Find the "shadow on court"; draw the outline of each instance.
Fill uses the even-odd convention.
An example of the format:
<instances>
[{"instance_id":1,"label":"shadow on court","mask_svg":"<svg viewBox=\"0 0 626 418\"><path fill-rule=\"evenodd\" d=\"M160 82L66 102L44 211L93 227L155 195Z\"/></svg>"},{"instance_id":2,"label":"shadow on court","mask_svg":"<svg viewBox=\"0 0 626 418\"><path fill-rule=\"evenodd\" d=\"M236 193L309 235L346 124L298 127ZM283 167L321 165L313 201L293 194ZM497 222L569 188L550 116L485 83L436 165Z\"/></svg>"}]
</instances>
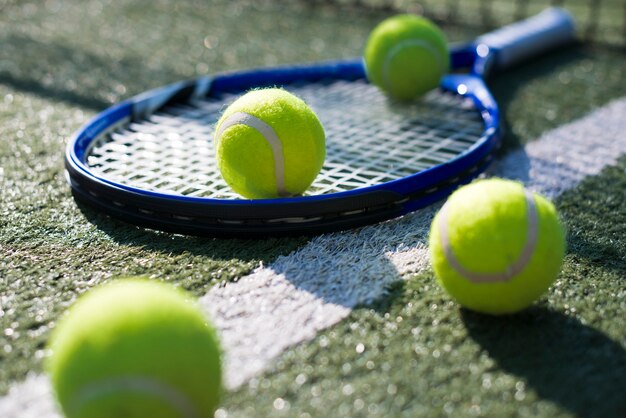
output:
<instances>
[{"instance_id":1,"label":"shadow on court","mask_svg":"<svg viewBox=\"0 0 626 418\"><path fill-rule=\"evenodd\" d=\"M97 48L93 51L44 42L22 35L11 34L0 38L0 83L10 86L17 90L37 95L45 99L66 103L94 111L100 111L125 97L157 86L189 77L189 74L180 74L165 64L157 69L147 67L140 57L129 55L121 59L113 59ZM127 93L126 86L130 89Z\"/></svg>"},{"instance_id":2,"label":"shadow on court","mask_svg":"<svg viewBox=\"0 0 626 418\"><path fill-rule=\"evenodd\" d=\"M514 316L498 317L477 314L466 310L460 312L469 334L504 370L525 380L528 388L536 391L540 398L555 402L576 416L597 417L613 417L622 416L626 410L626 352L621 345L604 334L582 323L577 319L540 306L535 306Z\"/></svg>"},{"instance_id":3,"label":"shadow on court","mask_svg":"<svg viewBox=\"0 0 626 418\"><path fill-rule=\"evenodd\" d=\"M274 238L250 240L240 239L222 239L171 234L138 227L115 219L103 214L80 202L76 201L78 207L87 220L120 245L126 245L137 246L149 251L175 255L185 253L200 256L206 256L214 260L229 260L238 259L242 261L251 261L258 260L268 264L278 256L289 253L308 241L306 237L296 238Z\"/></svg>"},{"instance_id":4,"label":"shadow on court","mask_svg":"<svg viewBox=\"0 0 626 418\"><path fill-rule=\"evenodd\" d=\"M538 80L548 74L558 72L565 65L591 57L580 44L573 44L540 56L530 61L500 73L494 73L487 81L488 85L500 107L501 117L501 125L504 133L503 140L503 146L500 152L505 153L513 149L522 147L526 140L522 138L511 128L515 123L509 120L509 105L515 101L519 91L524 89L528 84ZM551 127L539 102L532 100L533 108L526 111L535 113L534 118L537 126L547 129L560 125L564 121L554 122ZM525 103L531 103L529 98ZM554 89L559 92L558 86Z\"/></svg>"},{"instance_id":5,"label":"shadow on court","mask_svg":"<svg viewBox=\"0 0 626 418\"><path fill-rule=\"evenodd\" d=\"M260 260L267 264L272 263L271 267L274 272L285 277L295 288L308 292L324 302L352 308L356 305L370 304L385 294L385 289L402 278L397 266L387 257L387 252L401 248L408 250L417 246L425 247L431 219L439 205L436 205L405 217L376 225L328 235L317 242L315 237L291 237L242 240L210 238L179 235L154 231L134 226L104 215L77 201L77 205L87 220L119 244L137 246L147 250L170 254L180 254L186 252L194 255L207 256L214 260ZM291 253L296 250L300 250L288 258L278 259L279 256Z\"/></svg>"}]
</instances>

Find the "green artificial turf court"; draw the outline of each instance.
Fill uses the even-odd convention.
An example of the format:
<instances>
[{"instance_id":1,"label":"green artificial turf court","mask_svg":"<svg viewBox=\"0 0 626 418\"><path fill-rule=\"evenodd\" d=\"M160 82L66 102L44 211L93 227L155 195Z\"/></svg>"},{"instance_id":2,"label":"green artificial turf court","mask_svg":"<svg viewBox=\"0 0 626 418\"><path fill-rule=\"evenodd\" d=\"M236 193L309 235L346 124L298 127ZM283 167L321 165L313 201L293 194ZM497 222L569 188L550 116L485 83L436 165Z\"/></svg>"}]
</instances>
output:
<instances>
[{"instance_id":1,"label":"green artificial turf court","mask_svg":"<svg viewBox=\"0 0 626 418\"><path fill-rule=\"evenodd\" d=\"M233 405L230 416L327 416L328 411L337 411L338 416L506 416L543 417L574 416L619 417L626 404L621 394L626 388L625 316L626 216L623 206L626 183L626 158L620 163L562 196L557 202L569 233L569 251L562 274L543 303L510 317L488 317L457 308L436 284L431 272L391 286L386 297L372 305L359 307L343 322L317 336L315 340L289 351L264 375L227 397L227 405ZM276 398L285 408L276 408ZM604 201L604 206L590 203Z\"/></svg>"},{"instance_id":2,"label":"green artificial turf court","mask_svg":"<svg viewBox=\"0 0 626 418\"><path fill-rule=\"evenodd\" d=\"M125 98L171 82L222 71L359 56L371 27L396 11L425 11L442 23L451 41L467 40L488 29L557 2L573 12L583 35L594 39L564 48L489 80L501 108L506 131L502 156L625 95L624 69L626 65L626 8L620 0L508 1L497 0L390 2L380 0L288 2L208 1L57 0L39 1L0 0L0 398L30 375L42 373L46 341L58 318L79 294L122 275L142 275L176 284L200 297L216 286L228 286L261 266L267 266L309 244L311 237L232 240L189 237L144 230L106 217L73 200L63 172L64 147L72 133L96 113ZM533 308L511 317L491 318L460 310L437 285L429 269L394 283L375 301L355 307L347 318L284 352L261 373L236 389L225 392L220 417L436 416L543 417L575 416L626 417L626 161L625 156L554 200L568 231L568 249L561 275L548 294Z\"/></svg>"}]
</instances>

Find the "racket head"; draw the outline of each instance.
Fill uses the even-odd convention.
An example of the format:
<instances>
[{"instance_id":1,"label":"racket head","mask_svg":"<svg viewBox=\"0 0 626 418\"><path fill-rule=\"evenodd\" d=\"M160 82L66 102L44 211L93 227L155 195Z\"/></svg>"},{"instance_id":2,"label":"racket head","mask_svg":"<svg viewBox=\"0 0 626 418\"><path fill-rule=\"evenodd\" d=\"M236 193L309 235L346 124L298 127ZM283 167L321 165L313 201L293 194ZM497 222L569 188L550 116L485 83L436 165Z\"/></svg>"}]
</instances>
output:
<instances>
[{"instance_id":1,"label":"racket head","mask_svg":"<svg viewBox=\"0 0 626 418\"><path fill-rule=\"evenodd\" d=\"M505 69L518 62L572 40L574 36L573 20L564 10L552 8L534 17L482 36L470 44L454 47L451 52L452 74L445 76L438 91L408 106L397 107L367 82L363 65L360 59L236 72L181 82L134 97L99 114L79 130L68 144L66 155L67 177L76 198L120 219L144 227L185 234L248 237L291 234L314 234L359 226L399 216L431 204L477 176L490 162L500 142L499 111L482 78L492 69ZM327 158L318 183L313 185L312 194L293 198L246 200L235 198L224 184L214 190L205 186L220 183L215 163L210 161L211 125L225 106L248 89L269 86L282 86L302 96L317 112L327 131ZM184 141L181 147L168 147L164 158L151 159L155 149L162 150L164 144L181 142L177 136L190 133L196 148ZM181 189L159 186L172 180L161 169L172 165L170 159L182 162L173 172ZM426 155L425 161L417 160L420 164L404 166L405 160L413 162L415 155ZM173 126L178 129L159 133L160 126ZM151 181L146 183L141 176L151 171ZM210 182L201 181L208 172L213 176ZM391 127L384 136L380 133L383 126ZM348 177L329 175L333 170ZM189 127L203 125L197 133ZM124 164L131 164L131 169L124 171ZM343 162L337 155L349 156ZM425 136L427 145L418 142ZM204 161L197 155L209 155ZM194 161L195 171L188 166Z\"/></svg>"},{"instance_id":2,"label":"racket head","mask_svg":"<svg viewBox=\"0 0 626 418\"><path fill-rule=\"evenodd\" d=\"M219 75L178 83L134 97L99 114L78 131L68 144L65 161L68 181L76 198L108 214L139 226L186 234L221 236L254 236L317 233L355 227L399 216L428 205L446 196L460 184L469 182L487 166L498 144L498 109L481 79L474 74L458 74L446 77L440 90L424 100L410 105L393 104L366 81L364 68L360 58L305 66L253 70ZM320 185L314 184L312 194L291 198L248 200L237 198L223 183L215 190L193 186L177 191L159 187L159 160L149 168L139 165L130 170L123 171L143 154L150 153L150 147L178 139L151 134L150 130L172 117L181 125L202 126L200 137L192 139L194 150L185 159L200 155L207 160L211 158L212 126L228 103L249 89L275 85L283 86L301 96L316 110L327 131L329 150ZM402 164L402 158L411 158L413 131L420 129L422 136L446 123L444 138L432 136L430 146L434 153L444 153L439 158L408 172L406 166L391 176L384 165ZM471 66L475 58L471 44L452 51L452 62L457 71ZM369 173L366 159L386 152L393 153L398 145L403 148L398 157ZM360 117L359 122L350 123L357 110L348 104L361 101L360 109L374 107L375 112L387 110L394 120L372 119L372 111ZM338 153L360 161L361 178L350 171L353 167L332 163ZM391 131L410 138L399 142L375 132L383 122L391 127ZM156 170L151 184L134 181L132 171ZM208 179L211 184L220 183L214 161L197 182ZM376 146L370 154L340 149L367 138L361 146ZM460 137L462 144L447 148L436 142ZM354 128L361 133L342 141L332 140ZM134 145L151 136L154 140L147 148L133 149ZM334 110L326 111L329 101L335 100ZM107 148L119 148L119 153L103 152ZM359 125L366 119L371 119L367 129ZM117 166L118 174L111 174L110 166ZM183 186L190 183L188 176L180 181ZM185 171L184 162L175 169ZM335 176L327 173L334 170L340 173ZM461 93L459 86L470 87ZM118 141L123 132L129 136Z\"/></svg>"}]
</instances>

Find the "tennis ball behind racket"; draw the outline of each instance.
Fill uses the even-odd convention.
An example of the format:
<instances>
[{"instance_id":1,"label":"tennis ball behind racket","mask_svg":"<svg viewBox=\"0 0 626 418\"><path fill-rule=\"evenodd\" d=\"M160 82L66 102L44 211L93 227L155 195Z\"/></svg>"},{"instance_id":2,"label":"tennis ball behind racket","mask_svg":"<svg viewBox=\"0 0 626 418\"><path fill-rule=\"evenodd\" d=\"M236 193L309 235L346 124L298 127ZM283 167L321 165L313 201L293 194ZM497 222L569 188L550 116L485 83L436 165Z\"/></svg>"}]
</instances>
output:
<instances>
[{"instance_id":1,"label":"tennis ball behind racket","mask_svg":"<svg viewBox=\"0 0 626 418\"><path fill-rule=\"evenodd\" d=\"M548 289L559 273L565 250L565 234L553 204L541 196L524 189L521 183L500 179L489 179L475 182L461 188L452 194L432 222L430 233L430 258L438 281L457 302L468 309L490 314L502 314L513 313L527 307Z\"/></svg>"},{"instance_id":2,"label":"tennis ball behind racket","mask_svg":"<svg viewBox=\"0 0 626 418\"><path fill-rule=\"evenodd\" d=\"M373 29L367 41L364 53L364 59L368 79L392 97L401 100L410 100L418 97L438 86L441 78L449 69L450 62L448 49L444 34L436 25L426 18L415 15L406 14L392 17L385 20Z\"/></svg>"},{"instance_id":3,"label":"tennis ball behind racket","mask_svg":"<svg viewBox=\"0 0 626 418\"><path fill-rule=\"evenodd\" d=\"M305 192L312 183L320 171L325 157L325 133L319 120L307 103L283 89L271 88L250 91L229 106L218 122L214 140L218 167L224 179L236 193L251 199L297 196Z\"/></svg>"},{"instance_id":4,"label":"tennis ball behind racket","mask_svg":"<svg viewBox=\"0 0 626 418\"><path fill-rule=\"evenodd\" d=\"M79 299L70 309L68 315L62 318L52 336L50 346L52 353L47 365L53 387L62 410L67 418L109 418L114 417L137 418L173 418L190 417L205 418L212 417L218 404L221 387L220 353L216 334L190 296L166 284L135 279L125 279L97 288Z\"/></svg>"}]
</instances>

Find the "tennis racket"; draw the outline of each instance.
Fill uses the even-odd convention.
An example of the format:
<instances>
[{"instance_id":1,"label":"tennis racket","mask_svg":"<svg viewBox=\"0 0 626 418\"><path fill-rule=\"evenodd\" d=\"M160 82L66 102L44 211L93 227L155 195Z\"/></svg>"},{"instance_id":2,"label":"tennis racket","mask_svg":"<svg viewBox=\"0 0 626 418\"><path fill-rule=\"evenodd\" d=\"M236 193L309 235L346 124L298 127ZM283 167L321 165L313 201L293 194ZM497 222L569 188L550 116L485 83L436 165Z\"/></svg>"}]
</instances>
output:
<instances>
[{"instance_id":1,"label":"tennis racket","mask_svg":"<svg viewBox=\"0 0 626 418\"><path fill-rule=\"evenodd\" d=\"M362 59L357 59L227 73L178 83L147 92L109 108L84 125L70 140L65 156L66 175L75 198L111 216L142 227L176 233L197 235L251 237L278 235L316 234L361 226L401 216L444 198L460 185L468 183L486 168L494 156L500 142L499 110L483 79L491 72L504 70L532 57L574 40L574 24L571 17L561 9L551 8L535 16L479 37L471 43L451 48L452 73L444 77L440 88L414 103L398 104L389 100L375 87L367 82ZM247 201L235 195L221 178L215 160L212 140L215 123L226 106L251 88L280 85L305 100L319 116L327 135L327 156L321 172L305 196Z\"/></svg>"}]
</instances>

